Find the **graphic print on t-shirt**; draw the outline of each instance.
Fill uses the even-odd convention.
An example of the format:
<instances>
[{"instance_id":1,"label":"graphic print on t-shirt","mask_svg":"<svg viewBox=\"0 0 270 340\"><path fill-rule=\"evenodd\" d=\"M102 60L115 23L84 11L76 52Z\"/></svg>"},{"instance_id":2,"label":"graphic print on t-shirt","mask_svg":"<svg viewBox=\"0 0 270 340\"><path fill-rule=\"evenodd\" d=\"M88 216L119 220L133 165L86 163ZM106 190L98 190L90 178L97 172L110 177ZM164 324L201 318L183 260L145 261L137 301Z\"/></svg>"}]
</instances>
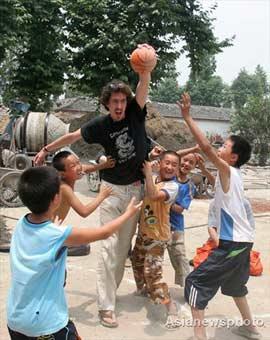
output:
<instances>
[{"instance_id":1,"label":"graphic print on t-shirt","mask_svg":"<svg viewBox=\"0 0 270 340\"><path fill-rule=\"evenodd\" d=\"M135 148L133 139L128 135L128 127L126 127L121 130L117 132L110 134L110 138L115 138L115 145L118 156L118 163L123 163L134 157L135 157L136 153L135 152Z\"/></svg>"},{"instance_id":2,"label":"graphic print on t-shirt","mask_svg":"<svg viewBox=\"0 0 270 340\"><path fill-rule=\"evenodd\" d=\"M152 210L150 205L149 204L145 206L144 211L145 218L144 220L146 225L151 228L152 226L157 225L158 221L158 219L154 214L153 210Z\"/></svg>"}]
</instances>

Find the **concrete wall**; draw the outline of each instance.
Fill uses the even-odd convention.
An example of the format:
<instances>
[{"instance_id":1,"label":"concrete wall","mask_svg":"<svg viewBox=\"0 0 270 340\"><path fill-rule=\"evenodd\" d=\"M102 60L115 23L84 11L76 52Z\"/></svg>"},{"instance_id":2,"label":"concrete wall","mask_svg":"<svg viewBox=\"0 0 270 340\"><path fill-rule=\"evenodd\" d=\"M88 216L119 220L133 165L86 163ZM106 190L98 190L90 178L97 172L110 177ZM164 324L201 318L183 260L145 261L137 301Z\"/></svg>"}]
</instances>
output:
<instances>
[{"instance_id":1,"label":"concrete wall","mask_svg":"<svg viewBox=\"0 0 270 340\"><path fill-rule=\"evenodd\" d=\"M213 135L217 134L223 136L221 137L226 137L228 134L229 129L230 125L228 121L220 121L204 120L200 120L196 119L196 121L201 129L203 130L203 132L208 134ZM179 120L175 119L173 120L180 121L184 121L181 117Z\"/></svg>"}]
</instances>

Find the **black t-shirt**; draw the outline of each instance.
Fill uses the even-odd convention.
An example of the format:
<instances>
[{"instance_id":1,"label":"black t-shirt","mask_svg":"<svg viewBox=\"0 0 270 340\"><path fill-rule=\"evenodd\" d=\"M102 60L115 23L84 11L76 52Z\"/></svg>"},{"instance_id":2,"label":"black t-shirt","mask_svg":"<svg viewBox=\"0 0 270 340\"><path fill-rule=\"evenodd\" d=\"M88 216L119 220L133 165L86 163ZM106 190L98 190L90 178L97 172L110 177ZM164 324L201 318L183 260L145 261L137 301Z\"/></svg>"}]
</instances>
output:
<instances>
[{"instance_id":1,"label":"black t-shirt","mask_svg":"<svg viewBox=\"0 0 270 340\"><path fill-rule=\"evenodd\" d=\"M99 116L84 124L81 128L81 134L84 140L89 144L94 143L100 144L104 147L106 155L112 156L116 161L115 167L110 169L105 169L102 173L102 179L112 184L127 185L144 178L141 170L143 161L147 158L147 143L145 127L146 106L142 110L134 98L127 106L124 119L117 122L113 121L110 115L111 114Z\"/></svg>"}]
</instances>

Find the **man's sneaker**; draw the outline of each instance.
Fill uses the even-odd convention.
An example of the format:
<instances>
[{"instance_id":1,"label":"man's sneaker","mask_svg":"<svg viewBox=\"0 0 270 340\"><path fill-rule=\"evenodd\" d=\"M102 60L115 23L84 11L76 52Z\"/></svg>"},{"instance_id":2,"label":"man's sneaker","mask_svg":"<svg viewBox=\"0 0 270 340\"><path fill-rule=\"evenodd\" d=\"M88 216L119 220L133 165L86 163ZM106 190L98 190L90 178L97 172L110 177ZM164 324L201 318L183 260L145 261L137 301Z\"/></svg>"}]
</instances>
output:
<instances>
[{"instance_id":1,"label":"man's sneaker","mask_svg":"<svg viewBox=\"0 0 270 340\"><path fill-rule=\"evenodd\" d=\"M89 254L90 254L90 244L86 244L88 245L72 246L68 247L68 256L85 256Z\"/></svg>"}]
</instances>

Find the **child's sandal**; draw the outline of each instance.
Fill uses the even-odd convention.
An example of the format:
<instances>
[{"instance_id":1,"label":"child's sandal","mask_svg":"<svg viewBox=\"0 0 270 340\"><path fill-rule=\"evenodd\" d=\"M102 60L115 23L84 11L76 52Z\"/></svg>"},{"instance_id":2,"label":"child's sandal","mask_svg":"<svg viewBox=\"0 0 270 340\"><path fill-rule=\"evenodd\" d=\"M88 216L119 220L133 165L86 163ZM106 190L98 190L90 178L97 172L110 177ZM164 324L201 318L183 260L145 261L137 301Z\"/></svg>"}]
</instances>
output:
<instances>
[{"instance_id":1,"label":"child's sandal","mask_svg":"<svg viewBox=\"0 0 270 340\"><path fill-rule=\"evenodd\" d=\"M167 312L167 319L165 325L165 327L169 330L173 330L180 327L181 325L181 320L179 318L179 311L175 302L174 301L175 309L177 309L173 312Z\"/></svg>"}]
</instances>

